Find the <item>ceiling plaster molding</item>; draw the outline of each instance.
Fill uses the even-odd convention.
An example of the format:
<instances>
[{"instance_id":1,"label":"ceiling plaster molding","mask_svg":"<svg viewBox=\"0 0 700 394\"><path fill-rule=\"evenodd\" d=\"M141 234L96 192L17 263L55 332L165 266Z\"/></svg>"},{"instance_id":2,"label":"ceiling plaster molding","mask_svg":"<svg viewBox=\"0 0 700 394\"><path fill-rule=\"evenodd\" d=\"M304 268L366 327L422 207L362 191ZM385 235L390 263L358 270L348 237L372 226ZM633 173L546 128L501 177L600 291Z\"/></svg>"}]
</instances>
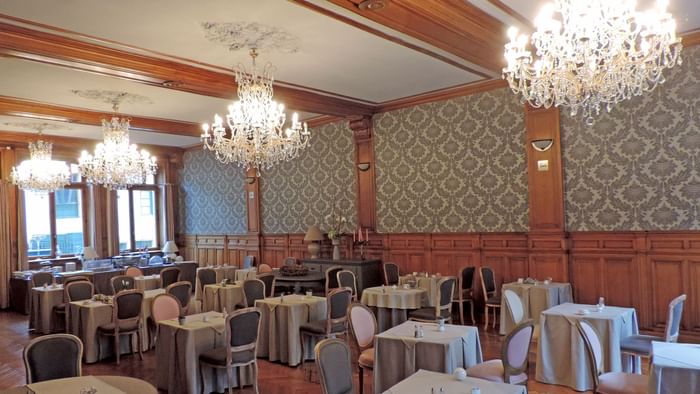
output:
<instances>
[{"instance_id":1,"label":"ceiling plaster molding","mask_svg":"<svg viewBox=\"0 0 700 394\"><path fill-rule=\"evenodd\" d=\"M259 52L278 52L292 54L299 52L301 40L296 36L288 32L283 29L254 22L238 21L236 22L202 22L201 26L204 31L205 38L211 42L225 47L230 51L249 50L254 48Z\"/></svg>"}]
</instances>

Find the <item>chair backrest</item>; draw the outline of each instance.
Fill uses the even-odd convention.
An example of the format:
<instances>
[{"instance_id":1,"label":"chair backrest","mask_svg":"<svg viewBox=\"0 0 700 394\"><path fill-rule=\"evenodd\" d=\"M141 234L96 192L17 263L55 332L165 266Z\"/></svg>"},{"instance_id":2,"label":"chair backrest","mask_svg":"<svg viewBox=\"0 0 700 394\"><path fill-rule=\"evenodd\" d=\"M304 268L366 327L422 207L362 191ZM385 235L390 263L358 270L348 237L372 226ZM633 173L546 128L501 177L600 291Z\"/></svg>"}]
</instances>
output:
<instances>
[{"instance_id":1,"label":"chair backrest","mask_svg":"<svg viewBox=\"0 0 700 394\"><path fill-rule=\"evenodd\" d=\"M197 270L197 278L199 279L200 291L207 285L211 285L216 283L216 270L209 268L201 268Z\"/></svg>"},{"instance_id":2,"label":"chair backrest","mask_svg":"<svg viewBox=\"0 0 700 394\"><path fill-rule=\"evenodd\" d=\"M264 273L256 275L258 276L256 277L263 282L265 286L265 296L268 297L272 297L274 296L275 286L275 278L274 274L270 273Z\"/></svg>"},{"instance_id":3,"label":"chair backrest","mask_svg":"<svg viewBox=\"0 0 700 394\"><path fill-rule=\"evenodd\" d=\"M32 287L40 287L46 285L50 285L54 283L54 276L52 272L37 272L32 275Z\"/></svg>"},{"instance_id":4,"label":"chair backrest","mask_svg":"<svg viewBox=\"0 0 700 394\"><path fill-rule=\"evenodd\" d=\"M73 281L64 286L64 296L67 302L79 301L83 300L87 300L92 298L94 294L94 286L91 282L87 281Z\"/></svg>"},{"instance_id":5,"label":"chair backrest","mask_svg":"<svg viewBox=\"0 0 700 394\"><path fill-rule=\"evenodd\" d=\"M332 266L327 269L325 273L325 277L326 281L325 288L326 296L330 291L339 287L337 277L337 273L343 270L344 268L340 266Z\"/></svg>"},{"instance_id":6,"label":"chair backrest","mask_svg":"<svg viewBox=\"0 0 700 394\"><path fill-rule=\"evenodd\" d=\"M255 257L253 256L245 256L243 260L242 268L245 269L247 269L253 267L255 264Z\"/></svg>"},{"instance_id":7,"label":"chair backrest","mask_svg":"<svg viewBox=\"0 0 700 394\"><path fill-rule=\"evenodd\" d=\"M684 305L684 303L687 297L684 293L671 301L669 305L669 313L666 328L665 334L665 338L666 342L677 342L679 335Z\"/></svg>"},{"instance_id":8,"label":"chair backrest","mask_svg":"<svg viewBox=\"0 0 700 394\"><path fill-rule=\"evenodd\" d=\"M114 295L122 291L129 290L133 290L135 287L135 282L134 277L129 276L125 275L118 275L110 279L112 290Z\"/></svg>"},{"instance_id":9,"label":"chair backrest","mask_svg":"<svg viewBox=\"0 0 700 394\"><path fill-rule=\"evenodd\" d=\"M496 287L495 278L493 270L489 267L480 267L479 270L480 274L480 278L484 296L484 299L488 299L496 293Z\"/></svg>"},{"instance_id":10,"label":"chair backrest","mask_svg":"<svg viewBox=\"0 0 700 394\"><path fill-rule=\"evenodd\" d=\"M258 266L257 271L259 273L269 273L273 271L271 266L267 264L263 263Z\"/></svg>"},{"instance_id":11,"label":"chair backrest","mask_svg":"<svg viewBox=\"0 0 700 394\"><path fill-rule=\"evenodd\" d=\"M138 277L143 276L143 272L140 268L132 266L131 266L127 268L125 272L125 275L134 277Z\"/></svg>"},{"instance_id":12,"label":"chair backrest","mask_svg":"<svg viewBox=\"0 0 700 394\"><path fill-rule=\"evenodd\" d=\"M446 277L441 279L438 283L438 296L439 302L436 306L436 317L449 318L451 314L451 310L453 294L456 281L454 277Z\"/></svg>"},{"instance_id":13,"label":"chair backrest","mask_svg":"<svg viewBox=\"0 0 700 394\"><path fill-rule=\"evenodd\" d=\"M598 379L600 374L602 363L602 345L598 334L595 328L591 324L584 320L579 320L576 324L579 333L584 344L591 374L594 385L594 392L596 391L599 383Z\"/></svg>"},{"instance_id":14,"label":"chair backrest","mask_svg":"<svg viewBox=\"0 0 700 394\"><path fill-rule=\"evenodd\" d=\"M475 271L475 267L471 266L466 266L461 268L458 278L458 287L459 291L458 298L460 300L464 299L465 291L471 292L473 288L474 276Z\"/></svg>"},{"instance_id":15,"label":"chair backrest","mask_svg":"<svg viewBox=\"0 0 700 394\"><path fill-rule=\"evenodd\" d=\"M166 288L170 285L179 281L180 275L180 269L176 267L169 267L161 270L160 274L161 288Z\"/></svg>"},{"instance_id":16,"label":"chair backrest","mask_svg":"<svg viewBox=\"0 0 700 394\"><path fill-rule=\"evenodd\" d=\"M520 298L517 293L507 288L503 293L503 297L505 298L506 304L509 311L512 319L515 324L519 324L524 318L524 307Z\"/></svg>"},{"instance_id":17,"label":"chair backrest","mask_svg":"<svg viewBox=\"0 0 700 394\"><path fill-rule=\"evenodd\" d=\"M378 326L374 313L365 305L358 303L352 303L349 308L348 317L353 334L360 350L365 350L373 345L374 337L377 334Z\"/></svg>"},{"instance_id":18,"label":"chair backrest","mask_svg":"<svg viewBox=\"0 0 700 394\"><path fill-rule=\"evenodd\" d=\"M114 296L113 301L113 322L120 320L140 320L140 317L144 295L143 291L139 290L124 290Z\"/></svg>"},{"instance_id":19,"label":"chair backrest","mask_svg":"<svg viewBox=\"0 0 700 394\"><path fill-rule=\"evenodd\" d=\"M252 307L237 310L231 313L227 316L226 323L227 334L226 341L230 346L231 352L250 350L255 354L255 349L259 333L259 325L261 316L261 312L258 308Z\"/></svg>"},{"instance_id":20,"label":"chair backrest","mask_svg":"<svg viewBox=\"0 0 700 394\"><path fill-rule=\"evenodd\" d=\"M338 324L343 324L347 327L348 316L347 314L349 306L351 302L352 292L349 288L342 287L340 288L332 289L326 297L327 313L327 317L326 332L327 334L331 333L333 327Z\"/></svg>"},{"instance_id":21,"label":"chair backrest","mask_svg":"<svg viewBox=\"0 0 700 394\"><path fill-rule=\"evenodd\" d=\"M166 289L166 293L172 295L177 298L181 308L182 308L183 314L189 305L192 293L191 287L191 283L187 281L180 281L169 285Z\"/></svg>"},{"instance_id":22,"label":"chair backrest","mask_svg":"<svg viewBox=\"0 0 700 394\"><path fill-rule=\"evenodd\" d=\"M153 300L151 314L153 320L157 323L163 320L174 319L179 317L181 313L181 309L179 300L171 294L164 293L162 294L158 294Z\"/></svg>"},{"instance_id":23,"label":"chair backrest","mask_svg":"<svg viewBox=\"0 0 700 394\"><path fill-rule=\"evenodd\" d=\"M337 339L324 339L315 346L315 361L319 370L322 392L324 394L342 394L355 393L354 383L352 374L351 353L349 347L344 341Z\"/></svg>"},{"instance_id":24,"label":"chair backrest","mask_svg":"<svg viewBox=\"0 0 700 394\"><path fill-rule=\"evenodd\" d=\"M265 283L258 279L248 279L243 282L243 289L247 307L252 307L255 305L255 301L259 299L264 299L266 294L265 289Z\"/></svg>"},{"instance_id":25,"label":"chair backrest","mask_svg":"<svg viewBox=\"0 0 700 394\"><path fill-rule=\"evenodd\" d=\"M346 287L351 289L353 299L357 299L357 290L356 279L355 275L352 271L348 270L342 270L337 272L336 277L337 275L337 280L339 287Z\"/></svg>"},{"instance_id":26,"label":"chair backrest","mask_svg":"<svg viewBox=\"0 0 700 394\"><path fill-rule=\"evenodd\" d=\"M383 267L384 281L385 285L389 286L392 285L399 285L399 280L400 274L399 267L396 263L387 262L383 263Z\"/></svg>"},{"instance_id":27,"label":"chair backrest","mask_svg":"<svg viewBox=\"0 0 700 394\"><path fill-rule=\"evenodd\" d=\"M528 357L531 340L534 333L535 327L534 320L529 319L517 325L506 337L502 346L502 360L504 368L504 383L511 383L511 377L526 372L528 367Z\"/></svg>"},{"instance_id":28,"label":"chair backrest","mask_svg":"<svg viewBox=\"0 0 700 394\"><path fill-rule=\"evenodd\" d=\"M64 287L68 285L69 283L83 281L89 281L89 278L86 276L79 275L75 275L73 276L69 276L64 278L63 283Z\"/></svg>"},{"instance_id":29,"label":"chair backrest","mask_svg":"<svg viewBox=\"0 0 700 394\"><path fill-rule=\"evenodd\" d=\"M81 376L81 362L83 350L83 345L80 339L74 335L66 334L52 334L42 336L34 339L29 342L24 349L23 353L23 357L26 373L27 384L36 383L49 380ZM58 357L60 357L60 362L57 362Z\"/></svg>"},{"instance_id":30,"label":"chair backrest","mask_svg":"<svg viewBox=\"0 0 700 394\"><path fill-rule=\"evenodd\" d=\"M296 258L292 257L287 257L284 261L284 265L287 266L293 266L298 264L298 260Z\"/></svg>"}]
</instances>

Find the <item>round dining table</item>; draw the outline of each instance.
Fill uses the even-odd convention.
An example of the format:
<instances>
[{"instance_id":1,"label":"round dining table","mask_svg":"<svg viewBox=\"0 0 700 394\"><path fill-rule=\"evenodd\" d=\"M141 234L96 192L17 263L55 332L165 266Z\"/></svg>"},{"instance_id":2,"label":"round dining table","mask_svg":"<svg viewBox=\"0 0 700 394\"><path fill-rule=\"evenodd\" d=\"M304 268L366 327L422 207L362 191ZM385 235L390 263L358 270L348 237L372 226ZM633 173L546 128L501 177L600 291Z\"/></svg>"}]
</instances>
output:
<instances>
[{"instance_id":1,"label":"round dining table","mask_svg":"<svg viewBox=\"0 0 700 394\"><path fill-rule=\"evenodd\" d=\"M128 394L157 394L156 388L146 381L134 378L122 376L84 376L59 379L30 384L24 386L12 388L2 392L5 394L37 394L52 393L56 394L69 393L79 393L84 389L88 389L95 388L98 393L112 389Z\"/></svg>"}]
</instances>

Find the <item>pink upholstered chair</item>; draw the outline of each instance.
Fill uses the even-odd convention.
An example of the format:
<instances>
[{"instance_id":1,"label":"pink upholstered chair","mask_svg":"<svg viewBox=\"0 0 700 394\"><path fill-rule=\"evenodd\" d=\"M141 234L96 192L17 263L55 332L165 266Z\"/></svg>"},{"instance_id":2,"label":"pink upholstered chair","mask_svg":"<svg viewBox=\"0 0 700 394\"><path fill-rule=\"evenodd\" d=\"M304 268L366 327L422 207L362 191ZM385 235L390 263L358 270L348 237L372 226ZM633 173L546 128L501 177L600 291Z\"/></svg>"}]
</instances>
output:
<instances>
[{"instance_id":1,"label":"pink upholstered chair","mask_svg":"<svg viewBox=\"0 0 700 394\"><path fill-rule=\"evenodd\" d=\"M468 376L496 382L512 384L526 384L528 379L527 371L528 367L528 357L529 349L534 330L534 321L529 319L516 326L506 337L502 346L501 359L491 360L470 367L467 371Z\"/></svg>"},{"instance_id":2,"label":"pink upholstered chair","mask_svg":"<svg viewBox=\"0 0 700 394\"><path fill-rule=\"evenodd\" d=\"M348 315L350 323L350 327L359 349L360 353L358 360L360 394L363 394L364 388L364 369L373 370L374 364L374 347L373 349L374 338L378 330L378 325L375 317L373 313L367 306L357 303L352 303L349 308Z\"/></svg>"},{"instance_id":3,"label":"pink upholstered chair","mask_svg":"<svg viewBox=\"0 0 700 394\"><path fill-rule=\"evenodd\" d=\"M157 339L157 327L159 322L165 320L178 318L181 312L180 303L178 299L171 294L164 293L156 296L153 300L151 314L149 321L149 334L151 337L149 343L154 346Z\"/></svg>"},{"instance_id":4,"label":"pink upholstered chair","mask_svg":"<svg viewBox=\"0 0 700 394\"><path fill-rule=\"evenodd\" d=\"M270 273L273 271L271 266L263 263L258 266L257 271L259 273Z\"/></svg>"},{"instance_id":5,"label":"pink upholstered chair","mask_svg":"<svg viewBox=\"0 0 700 394\"><path fill-rule=\"evenodd\" d=\"M602 394L643 394L648 392L648 376L631 374L619 372L610 372L601 374L602 355L603 351L599 337L594 327L584 320L579 320L576 325L585 346L591 374L594 385L594 392Z\"/></svg>"},{"instance_id":6,"label":"pink upholstered chair","mask_svg":"<svg viewBox=\"0 0 700 394\"><path fill-rule=\"evenodd\" d=\"M138 277L143 276L143 273L141 269L137 267L135 267L131 266L133 267L128 267L125 272L125 275L133 277Z\"/></svg>"}]
</instances>

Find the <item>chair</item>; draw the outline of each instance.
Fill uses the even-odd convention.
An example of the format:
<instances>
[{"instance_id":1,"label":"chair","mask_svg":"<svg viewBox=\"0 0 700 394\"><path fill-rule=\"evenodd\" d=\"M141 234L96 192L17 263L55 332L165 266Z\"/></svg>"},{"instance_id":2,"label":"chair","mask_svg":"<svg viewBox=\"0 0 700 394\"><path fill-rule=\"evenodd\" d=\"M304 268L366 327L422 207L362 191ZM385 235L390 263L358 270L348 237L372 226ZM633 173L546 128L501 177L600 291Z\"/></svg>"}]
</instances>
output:
<instances>
[{"instance_id":1,"label":"chair","mask_svg":"<svg viewBox=\"0 0 700 394\"><path fill-rule=\"evenodd\" d=\"M283 265L284 264L286 266L293 266L298 264L298 260L296 258L292 257L287 257L284 261Z\"/></svg>"},{"instance_id":2,"label":"chair","mask_svg":"<svg viewBox=\"0 0 700 394\"><path fill-rule=\"evenodd\" d=\"M399 285L399 279L400 275L399 266L394 263L388 262L383 264L384 284L388 286L395 285Z\"/></svg>"},{"instance_id":3,"label":"chair","mask_svg":"<svg viewBox=\"0 0 700 394\"><path fill-rule=\"evenodd\" d=\"M45 285L50 285L54 283L54 276L52 272L37 272L32 275L32 287L41 287Z\"/></svg>"},{"instance_id":4,"label":"chair","mask_svg":"<svg viewBox=\"0 0 700 394\"><path fill-rule=\"evenodd\" d=\"M112 322L99 326L97 331L99 335L110 336L114 337L114 349L117 365L120 363L120 337L123 335L129 335L129 341L133 355L133 347L132 336L136 334L139 357L142 361L142 341L140 329L142 324L141 319L141 313L144 294L142 290L125 290L116 294L113 299L113 313ZM101 346L98 346L98 360L101 359Z\"/></svg>"},{"instance_id":5,"label":"chair","mask_svg":"<svg viewBox=\"0 0 700 394\"><path fill-rule=\"evenodd\" d=\"M187 281L180 281L174 283L170 285L166 288L166 293L174 296L178 301L180 305L181 311L181 315L185 315L190 303L192 293L191 288L191 283Z\"/></svg>"},{"instance_id":6,"label":"chair","mask_svg":"<svg viewBox=\"0 0 700 394\"><path fill-rule=\"evenodd\" d=\"M354 381L352 377L351 354L349 347L344 341L337 339L325 339L318 343L314 349L316 364L320 373L321 388L323 394L348 394L355 393Z\"/></svg>"},{"instance_id":7,"label":"chair","mask_svg":"<svg viewBox=\"0 0 700 394\"><path fill-rule=\"evenodd\" d=\"M265 286L266 291L265 292L265 297L274 297L275 289L275 278L274 274L270 273L257 274L257 278L263 282Z\"/></svg>"},{"instance_id":8,"label":"chair","mask_svg":"<svg viewBox=\"0 0 700 394\"><path fill-rule=\"evenodd\" d=\"M23 352L23 357L26 373L26 382L29 384L50 380L73 377L78 377L82 375L81 362L83 351L83 345L80 339L74 335L66 334L52 334L39 337L32 340L28 343ZM57 362L57 358L60 354L60 362Z\"/></svg>"},{"instance_id":9,"label":"chair","mask_svg":"<svg viewBox=\"0 0 700 394\"><path fill-rule=\"evenodd\" d=\"M135 287L135 282L134 277L125 275L119 275L110 279L111 287L114 295L122 291L127 290L133 290Z\"/></svg>"},{"instance_id":10,"label":"chair","mask_svg":"<svg viewBox=\"0 0 700 394\"><path fill-rule=\"evenodd\" d=\"M331 266L326 270L325 275L325 294L328 295L330 291L339 287L337 277L337 273L345 269L340 266Z\"/></svg>"},{"instance_id":11,"label":"chair","mask_svg":"<svg viewBox=\"0 0 700 394\"><path fill-rule=\"evenodd\" d=\"M472 325L476 324L474 316L474 303L473 284L475 269L473 266L462 267L457 278L457 290L452 301L459 304L460 324L464 325L464 303L469 303L470 307Z\"/></svg>"},{"instance_id":12,"label":"chair","mask_svg":"<svg viewBox=\"0 0 700 394\"><path fill-rule=\"evenodd\" d=\"M243 260L242 268L245 269L247 269L253 267L255 264L255 257L253 256L245 256Z\"/></svg>"},{"instance_id":13,"label":"chair","mask_svg":"<svg viewBox=\"0 0 700 394\"><path fill-rule=\"evenodd\" d=\"M225 331L226 345L202 353L199 357L199 369L201 381L205 381L202 366L208 366L212 368L225 368L227 372L228 392L231 394L233 389L232 374L232 368L236 368L240 393L243 389L240 372L242 367L253 365L253 372L254 376L253 383L255 393L258 393L257 376L258 371L256 353L261 314L259 308L244 308L229 314L226 319Z\"/></svg>"},{"instance_id":14,"label":"chair","mask_svg":"<svg viewBox=\"0 0 700 394\"><path fill-rule=\"evenodd\" d=\"M506 302L507 307L513 322L516 325L522 322L525 317L524 314L524 307L520 298L514 291L507 289L503 292L503 296Z\"/></svg>"},{"instance_id":15,"label":"chair","mask_svg":"<svg viewBox=\"0 0 700 394\"><path fill-rule=\"evenodd\" d=\"M348 314L351 331L360 351L358 361L360 394L363 394L364 388L364 369L374 370L374 338L378 330L378 325L374 313L366 306L358 303L354 303L350 305Z\"/></svg>"},{"instance_id":16,"label":"chair","mask_svg":"<svg viewBox=\"0 0 700 394\"><path fill-rule=\"evenodd\" d=\"M260 264L257 269L257 272L260 273L270 273L273 271L271 266L267 264Z\"/></svg>"},{"instance_id":17,"label":"chair","mask_svg":"<svg viewBox=\"0 0 700 394\"><path fill-rule=\"evenodd\" d=\"M89 281L89 277L80 275L76 275L74 276L69 276L64 278L63 282L64 288L70 283L74 282L85 281Z\"/></svg>"},{"instance_id":18,"label":"chair","mask_svg":"<svg viewBox=\"0 0 700 394\"><path fill-rule=\"evenodd\" d=\"M357 301L358 299L356 280L355 274L349 270L342 270L337 272L337 280L339 287L346 287L352 289L352 301Z\"/></svg>"},{"instance_id":19,"label":"chair","mask_svg":"<svg viewBox=\"0 0 700 394\"><path fill-rule=\"evenodd\" d=\"M248 307L255 307L255 301L259 299L264 299L266 294L265 288L265 284L262 280L258 279L248 279L243 282L243 289L247 308Z\"/></svg>"},{"instance_id":20,"label":"chair","mask_svg":"<svg viewBox=\"0 0 700 394\"><path fill-rule=\"evenodd\" d=\"M216 270L209 268L202 268L197 270L197 277L199 281L199 288L200 292L203 292L205 286L209 285L216 284Z\"/></svg>"},{"instance_id":21,"label":"chair","mask_svg":"<svg viewBox=\"0 0 700 394\"><path fill-rule=\"evenodd\" d=\"M164 294L158 294L153 300L151 310L151 315L148 321L148 331L150 338L149 344L150 342L154 347L157 340L157 329L158 323L164 320L175 319L181 316L181 307L180 302L173 294L162 293Z\"/></svg>"},{"instance_id":22,"label":"chair","mask_svg":"<svg viewBox=\"0 0 700 394\"><path fill-rule=\"evenodd\" d=\"M179 281L180 281L180 269L176 267L169 267L164 269L160 273L160 287L165 289L170 285Z\"/></svg>"},{"instance_id":23,"label":"chair","mask_svg":"<svg viewBox=\"0 0 700 394\"><path fill-rule=\"evenodd\" d=\"M491 360L470 367L467 371L467 376L502 383L526 385L528 378L527 370L528 368L528 357L531 340L534 333L535 325L533 320L529 319L516 326L506 337L503 343L501 351L501 359Z\"/></svg>"},{"instance_id":24,"label":"chair","mask_svg":"<svg viewBox=\"0 0 700 394\"><path fill-rule=\"evenodd\" d=\"M348 288L338 288L330 290L326 297L327 312L326 319L313 321L302 324L299 329L301 342L301 360L300 364L303 365L306 360L306 355L304 345L306 336L326 338L332 335L347 335L347 324L348 320L347 313L351 298L351 290Z\"/></svg>"},{"instance_id":25,"label":"chair","mask_svg":"<svg viewBox=\"0 0 700 394\"><path fill-rule=\"evenodd\" d=\"M648 335L631 335L621 340L621 352L632 355L636 357L651 357L651 344L653 341L666 342L677 342L680 328L684 304L687 296L684 294L673 299L669 304L668 311L668 315L664 337ZM642 373L636 369L639 363L634 362L635 373Z\"/></svg>"},{"instance_id":26,"label":"chair","mask_svg":"<svg viewBox=\"0 0 700 394\"><path fill-rule=\"evenodd\" d=\"M409 312L409 320L425 322L436 322L441 319L445 319L448 323L452 321L451 310L453 293L454 291L455 281L454 277L442 278L438 283L438 297L439 303L434 307L430 307L422 308Z\"/></svg>"},{"instance_id":27,"label":"chair","mask_svg":"<svg viewBox=\"0 0 700 394\"><path fill-rule=\"evenodd\" d=\"M77 301L87 300L92 298L94 294L94 286L91 282L87 281L73 281L64 286L64 297L67 303Z\"/></svg>"},{"instance_id":28,"label":"chair","mask_svg":"<svg viewBox=\"0 0 700 394\"><path fill-rule=\"evenodd\" d=\"M125 272L125 275L135 277L141 277L143 276L143 272L140 268L132 266L131 266L127 268Z\"/></svg>"},{"instance_id":29,"label":"chair","mask_svg":"<svg viewBox=\"0 0 700 394\"><path fill-rule=\"evenodd\" d=\"M495 329L496 321L496 310L500 310L501 304L501 300L497 293L495 277L493 270L489 267L479 267L480 277L485 303L485 322L484 329L488 329L489 315L489 309L493 310L493 326Z\"/></svg>"},{"instance_id":30,"label":"chair","mask_svg":"<svg viewBox=\"0 0 700 394\"><path fill-rule=\"evenodd\" d=\"M584 320L578 320L576 325L585 347L590 370L594 387L594 393L609 394L646 394L648 391L648 376L618 372L610 372L601 374L601 369L603 349L598 335L595 329L591 324Z\"/></svg>"}]
</instances>

